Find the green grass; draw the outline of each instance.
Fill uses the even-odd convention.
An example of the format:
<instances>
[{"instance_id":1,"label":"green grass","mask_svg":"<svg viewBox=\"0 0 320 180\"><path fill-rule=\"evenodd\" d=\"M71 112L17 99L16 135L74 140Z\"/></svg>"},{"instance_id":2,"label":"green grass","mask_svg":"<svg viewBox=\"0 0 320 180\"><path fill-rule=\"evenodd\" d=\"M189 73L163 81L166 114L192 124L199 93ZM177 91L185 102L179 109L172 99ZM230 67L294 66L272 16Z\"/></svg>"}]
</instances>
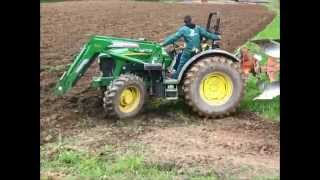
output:
<instances>
[{"instance_id":1,"label":"green grass","mask_svg":"<svg viewBox=\"0 0 320 180\"><path fill-rule=\"evenodd\" d=\"M240 111L247 111L254 112L262 116L262 117L270 119L275 121L279 121L280 119L280 98L279 96L271 100L259 100L253 101L253 98L259 95L261 92L257 86L258 78L253 76L249 76L247 83L245 96L241 103L240 107ZM266 79L266 75L263 74L261 78L262 79Z\"/></svg>"},{"instance_id":2,"label":"green grass","mask_svg":"<svg viewBox=\"0 0 320 180\"><path fill-rule=\"evenodd\" d=\"M172 179L181 176L174 167L168 167L155 164L149 164L145 163L143 155L130 152L120 154L109 150L102 154L93 154L83 151L69 149L62 146L58 146L53 154L49 155L47 147L41 147L41 173L50 172L55 172L61 174L67 175L67 177L84 177L99 178L108 177L108 179L142 179L157 179L161 180ZM217 178L214 174L205 175L193 174L186 174L190 179L199 180L213 180Z\"/></svg>"},{"instance_id":3,"label":"green grass","mask_svg":"<svg viewBox=\"0 0 320 180\"><path fill-rule=\"evenodd\" d=\"M262 31L258 33L256 37L253 39L280 39L280 13L278 13L271 23Z\"/></svg>"},{"instance_id":4,"label":"green grass","mask_svg":"<svg viewBox=\"0 0 320 180\"><path fill-rule=\"evenodd\" d=\"M259 33L258 33L254 39L263 39L267 38L268 39L280 39L280 11L279 6L280 8L279 1L280 0L272 0L270 4L267 5L267 8L275 13L276 15L272 22L268 25L267 26L264 30Z\"/></svg>"},{"instance_id":5,"label":"green grass","mask_svg":"<svg viewBox=\"0 0 320 180\"><path fill-rule=\"evenodd\" d=\"M251 179L253 180L280 180L280 178L277 174L276 176L256 176Z\"/></svg>"}]
</instances>

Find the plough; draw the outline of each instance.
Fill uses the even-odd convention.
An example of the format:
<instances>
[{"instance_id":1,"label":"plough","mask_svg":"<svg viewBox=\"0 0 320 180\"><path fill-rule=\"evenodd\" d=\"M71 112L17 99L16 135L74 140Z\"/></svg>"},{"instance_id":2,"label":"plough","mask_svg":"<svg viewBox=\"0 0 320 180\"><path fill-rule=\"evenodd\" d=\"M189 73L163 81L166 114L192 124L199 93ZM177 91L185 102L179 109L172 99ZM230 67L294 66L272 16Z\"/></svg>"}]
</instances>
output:
<instances>
[{"instance_id":1,"label":"plough","mask_svg":"<svg viewBox=\"0 0 320 180\"><path fill-rule=\"evenodd\" d=\"M241 66L244 73L247 78L250 73L255 76L262 73L266 73L270 82L265 82L259 87L263 92L257 97L253 100L262 99L272 99L280 95L280 80L277 80L277 76L280 72L280 41L265 39L261 40L252 40L251 42L257 45L260 49L259 53L250 52L249 48L243 47L238 50L238 55L241 60ZM266 57L266 65L261 65L262 61Z\"/></svg>"}]
</instances>

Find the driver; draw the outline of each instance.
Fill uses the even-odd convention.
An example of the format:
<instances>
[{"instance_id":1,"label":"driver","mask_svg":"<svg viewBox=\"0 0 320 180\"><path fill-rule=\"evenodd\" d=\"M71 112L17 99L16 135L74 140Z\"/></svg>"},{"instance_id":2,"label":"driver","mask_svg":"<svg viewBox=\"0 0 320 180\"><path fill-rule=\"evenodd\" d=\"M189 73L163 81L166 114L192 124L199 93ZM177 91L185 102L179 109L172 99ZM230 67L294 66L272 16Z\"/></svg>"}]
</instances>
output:
<instances>
[{"instance_id":1,"label":"driver","mask_svg":"<svg viewBox=\"0 0 320 180\"><path fill-rule=\"evenodd\" d=\"M177 79L180 72L184 64L193 56L200 50L200 45L202 37L213 40L219 40L221 39L220 35L219 35L215 33L211 33L207 31L203 28L197 25L193 24L192 19L190 15L188 15L184 17L184 22L185 24L181 27L180 27L176 33L171 35L165 39L165 41L160 43L161 46L166 46L170 44L172 44L182 37L184 39L186 46L183 50L180 60L178 61L179 63L177 70L173 75L172 78Z\"/></svg>"}]
</instances>

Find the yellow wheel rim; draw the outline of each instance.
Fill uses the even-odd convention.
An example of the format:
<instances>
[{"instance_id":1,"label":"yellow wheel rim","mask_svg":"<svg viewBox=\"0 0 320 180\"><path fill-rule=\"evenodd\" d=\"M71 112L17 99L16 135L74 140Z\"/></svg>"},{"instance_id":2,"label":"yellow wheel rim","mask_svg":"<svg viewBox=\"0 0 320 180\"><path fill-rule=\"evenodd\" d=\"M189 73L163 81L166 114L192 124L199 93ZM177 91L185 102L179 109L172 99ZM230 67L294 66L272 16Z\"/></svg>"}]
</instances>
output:
<instances>
[{"instance_id":1,"label":"yellow wheel rim","mask_svg":"<svg viewBox=\"0 0 320 180\"><path fill-rule=\"evenodd\" d=\"M129 113L135 110L138 106L140 102L140 98L141 98L140 92L138 88L131 86L132 87L128 87L123 90L120 96L120 100L119 107L120 110L125 113Z\"/></svg>"},{"instance_id":2,"label":"yellow wheel rim","mask_svg":"<svg viewBox=\"0 0 320 180\"><path fill-rule=\"evenodd\" d=\"M203 78L200 84L199 91L200 91L200 95L201 99L210 105L221 105L227 102L230 98L232 94L233 88L233 84L229 76L223 73L219 72L215 72L207 75Z\"/></svg>"}]
</instances>

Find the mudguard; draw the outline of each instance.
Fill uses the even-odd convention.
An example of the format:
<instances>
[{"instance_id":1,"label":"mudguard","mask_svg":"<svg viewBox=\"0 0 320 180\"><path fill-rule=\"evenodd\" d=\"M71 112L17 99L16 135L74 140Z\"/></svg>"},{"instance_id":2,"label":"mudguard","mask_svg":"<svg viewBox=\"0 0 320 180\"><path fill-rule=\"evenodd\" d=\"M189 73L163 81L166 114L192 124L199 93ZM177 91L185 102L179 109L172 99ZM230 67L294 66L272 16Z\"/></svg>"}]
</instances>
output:
<instances>
[{"instance_id":1,"label":"mudguard","mask_svg":"<svg viewBox=\"0 0 320 180\"><path fill-rule=\"evenodd\" d=\"M231 58L234 62L239 62L239 64L241 60L235 56L235 55L228 52L224 50L220 49L212 49L210 50L204 51L198 54L197 54L190 59L188 61L183 67L178 77L178 81L179 83L182 79L185 72L189 67L192 64L198 60L204 57L209 56L221 55L224 56Z\"/></svg>"}]
</instances>

